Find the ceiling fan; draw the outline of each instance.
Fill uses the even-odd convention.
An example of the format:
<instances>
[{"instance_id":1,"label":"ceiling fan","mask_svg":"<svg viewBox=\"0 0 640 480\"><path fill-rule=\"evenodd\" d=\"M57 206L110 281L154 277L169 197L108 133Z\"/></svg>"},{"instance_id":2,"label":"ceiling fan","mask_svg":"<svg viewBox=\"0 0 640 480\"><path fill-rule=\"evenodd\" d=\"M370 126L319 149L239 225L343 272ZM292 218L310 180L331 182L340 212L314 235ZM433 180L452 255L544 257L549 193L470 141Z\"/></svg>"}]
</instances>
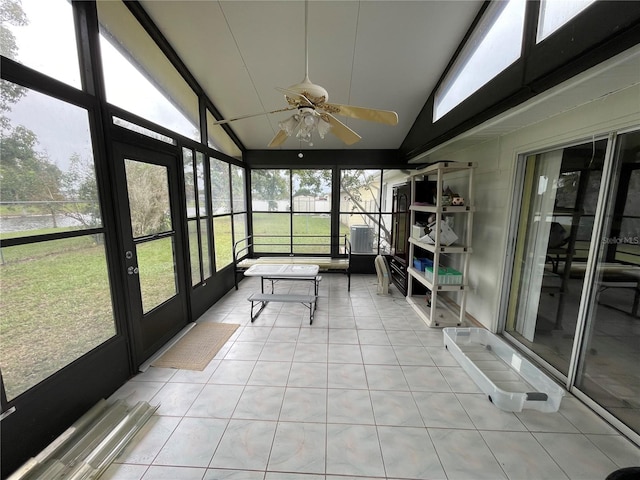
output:
<instances>
[{"instance_id":1,"label":"ceiling fan","mask_svg":"<svg viewBox=\"0 0 640 480\"><path fill-rule=\"evenodd\" d=\"M329 131L349 146L357 142L362 138L333 115L339 115L391 125L398 125L398 115L395 111L381 110L340 104L328 103L328 93L326 89L310 81L308 71L308 0L305 0L305 76L302 82L292 85L287 88L275 88L283 93L289 106L284 108L255 114L251 114L214 122L218 125L252 117L287 111L298 110L291 117L279 123L280 129L269 143L268 147L277 147L284 143L286 139L292 136L313 146L312 135L315 130L322 139Z\"/></svg>"}]
</instances>

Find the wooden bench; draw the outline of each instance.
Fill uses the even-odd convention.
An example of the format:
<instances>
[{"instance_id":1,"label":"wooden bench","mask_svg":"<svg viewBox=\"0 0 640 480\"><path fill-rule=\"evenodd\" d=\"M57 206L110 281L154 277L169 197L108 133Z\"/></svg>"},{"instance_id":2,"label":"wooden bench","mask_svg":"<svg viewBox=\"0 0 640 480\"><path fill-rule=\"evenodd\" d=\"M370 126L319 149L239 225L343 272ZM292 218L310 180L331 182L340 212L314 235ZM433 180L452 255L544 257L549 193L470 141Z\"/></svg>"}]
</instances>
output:
<instances>
[{"instance_id":1,"label":"wooden bench","mask_svg":"<svg viewBox=\"0 0 640 480\"><path fill-rule=\"evenodd\" d=\"M317 305L317 297L313 295L275 294L254 293L246 299L251 302L251 320L252 324L269 302L294 303L300 303L306 306L309 310L310 322L312 325L314 313ZM261 305L258 311L254 315L254 310L256 303L260 303Z\"/></svg>"}]
</instances>

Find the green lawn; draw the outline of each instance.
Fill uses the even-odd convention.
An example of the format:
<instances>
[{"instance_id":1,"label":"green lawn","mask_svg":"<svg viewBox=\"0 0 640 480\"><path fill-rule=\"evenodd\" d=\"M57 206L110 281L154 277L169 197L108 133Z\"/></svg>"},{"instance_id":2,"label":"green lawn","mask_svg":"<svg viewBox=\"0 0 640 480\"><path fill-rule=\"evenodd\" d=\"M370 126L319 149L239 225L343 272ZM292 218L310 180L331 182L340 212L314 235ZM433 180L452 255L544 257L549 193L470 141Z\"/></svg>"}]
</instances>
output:
<instances>
[{"instance_id":1,"label":"green lawn","mask_svg":"<svg viewBox=\"0 0 640 480\"><path fill-rule=\"evenodd\" d=\"M291 217L289 213L261 213L253 215L254 248L257 253L290 253L291 218L293 218L293 235L294 253L319 254L330 254L330 246L331 220L329 215L295 214ZM260 237L264 235L268 237Z\"/></svg>"},{"instance_id":2,"label":"green lawn","mask_svg":"<svg viewBox=\"0 0 640 480\"><path fill-rule=\"evenodd\" d=\"M8 398L12 398L112 336L115 332L103 245L96 245L91 236L15 247L3 248L4 263L0 267L0 342L1 346L0 361Z\"/></svg>"},{"instance_id":3,"label":"green lawn","mask_svg":"<svg viewBox=\"0 0 640 480\"><path fill-rule=\"evenodd\" d=\"M111 337L115 334L115 329L104 247L100 237L87 236L2 248L0 261L0 361L8 398L13 398ZM173 294L174 287L172 275L173 254L166 241L152 241L143 245L139 253L140 275L145 309L148 310ZM294 215L294 234L310 236L296 239L295 253L329 254L330 217L321 215ZM216 257L218 268L228 265L232 259L231 223L229 218L221 217L214 222ZM289 235L289 214L259 214L254 216L254 232L259 235ZM261 252L289 252L288 241L283 238L271 239L263 238ZM33 235L60 231L60 228L28 232ZM192 245L198 239L192 231L188 239ZM287 243L286 247L273 246L276 243ZM303 243L318 245L299 245Z\"/></svg>"}]
</instances>

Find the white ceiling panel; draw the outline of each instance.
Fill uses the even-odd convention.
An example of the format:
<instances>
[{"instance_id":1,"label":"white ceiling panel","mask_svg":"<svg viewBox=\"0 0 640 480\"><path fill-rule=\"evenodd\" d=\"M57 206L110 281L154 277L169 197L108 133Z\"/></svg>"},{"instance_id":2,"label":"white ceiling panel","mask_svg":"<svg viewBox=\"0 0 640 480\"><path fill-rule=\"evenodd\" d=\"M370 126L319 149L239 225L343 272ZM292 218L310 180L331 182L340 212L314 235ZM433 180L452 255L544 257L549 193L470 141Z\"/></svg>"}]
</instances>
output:
<instances>
[{"instance_id":1,"label":"white ceiling panel","mask_svg":"<svg viewBox=\"0 0 640 480\"><path fill-rule=\"evenodd\" d=\"M330 1L310 0L309 4L308 43L310 80L328 90L330 102L397 111L399 118L398 126L388 126L356 119L338 117L363 137L361 141L348 147L330 133L324 140L315 138L312 149L398 149L483 3L479 0L417 0L413 1L371 0L348 0ZM260 1L236 0L141 0L141 4L177 52L224 118L261 113L286 107L286 100L276 87L286 87L303 81L305 70L305 4L302 0ZM637 81L638 71L637 57L611 69L601 70L577 88L569 82L563 91L554 88L554 95L544 95L519 108L465 134L467 138L479 139L506 132L543 119ZM278 122L288 118L292 111L234 121L229 125L247 149L264 149L279 129ZM310 146L289 138L280 148L296 150Z\"/></svg>"},{"instance_id":2,"label":"white ceiling panel","mask_svg":"<svg viewBox=\"0 0 640 480\"><path fill-rule=\"evenodd\" d=\"M362 141L348 147L332 135L314 141L313 149L394 149L399 147L449 60L482 4L482 0L460 1L342 1L309 1L308 42L309 78L329 91L330 102L397 111L399 118L398 126L388 126L356 119L338 118L362 135ZM286 107L286 101L276 87L287 87L302 81L305 73L305 3L299 0L273 1L238 1L142 0L141 4L177 52L222 115L226 118L264 112ZM229 125L248 149L264 149L278 130L278 123L292 113L286 112L235 121ZM289 138L280 149L309 148Z\"/></svg>"}]
</instances>

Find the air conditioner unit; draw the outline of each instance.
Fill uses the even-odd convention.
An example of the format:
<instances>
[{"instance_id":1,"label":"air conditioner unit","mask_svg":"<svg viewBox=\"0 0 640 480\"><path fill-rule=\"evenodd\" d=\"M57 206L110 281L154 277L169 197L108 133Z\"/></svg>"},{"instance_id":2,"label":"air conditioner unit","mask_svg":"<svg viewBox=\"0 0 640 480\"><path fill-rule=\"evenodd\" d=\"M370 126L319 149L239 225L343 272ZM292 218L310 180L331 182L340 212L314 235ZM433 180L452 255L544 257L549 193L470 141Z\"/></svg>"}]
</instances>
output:
<instances>
[{"instance_id":1,"label":"air conditioner unit","mask_svg":"<svg viewBox=\"0 0 640 480\"><path fill-rule=\"evenodd\" d=\"M350 227L351 233L350 237L351 241L352 253L372 253L372 228L366 225L355 225Z\"/></svg>"}]
</instances>

